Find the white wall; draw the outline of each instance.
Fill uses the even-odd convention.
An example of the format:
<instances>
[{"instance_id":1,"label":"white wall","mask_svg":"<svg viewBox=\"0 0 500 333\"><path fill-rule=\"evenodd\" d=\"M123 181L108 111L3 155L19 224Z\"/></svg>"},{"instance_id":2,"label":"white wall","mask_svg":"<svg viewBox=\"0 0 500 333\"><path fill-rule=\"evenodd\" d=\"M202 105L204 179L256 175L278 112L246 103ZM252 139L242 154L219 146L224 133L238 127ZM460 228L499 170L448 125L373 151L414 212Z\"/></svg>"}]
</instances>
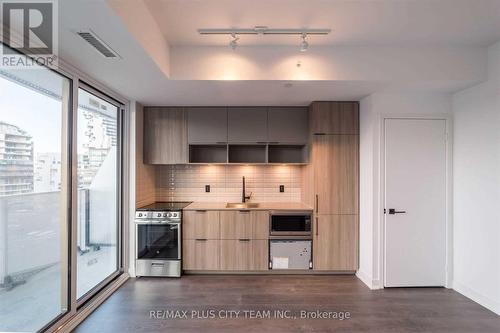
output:
<instances>
[{"instance_id":1,"label":"white wall","mask_svg":"<svg viewBox=\"0 0 500 333\"><path fill-rule=\"evenodd\" d=\"M437 86L444 82L460 84L478 83L486 78L486 48L462 47L381 47L314 46L307 52L297 52L297 46L265 47L239 46L236 52L225 46L176 46L170 48L171 66L171 79L180 80L319 80L384 82L399 87L404 86ZM300 60L301 66L296 65Z\"/></svg>"},{"instance_id":2,"label":"white wall","mask_svg":"<svg viewBox=\"0 0 500 333\"><path fill-rule=\"evenodd\" d=\"M492 310L500 314L500 166L500 42L489 48L489 77L488 81L453 95L454 132L454 289Z\"/></svg>"},{"instance_id":3,"label":"white wall","mask_svg":"<svg viewBox=\"0 0 500 333\"><path fill-rule=\"evenodd\" d=\"M451 96L447 94L391 94L375 93L361 100L360 107L360 267L357 273L358 277L370 287L375 289L383 287L381 260L380 228L382 220L381 210L380 179L380 153L381 115L414 114L451 114Z\"/></svg>"}]
</instances>

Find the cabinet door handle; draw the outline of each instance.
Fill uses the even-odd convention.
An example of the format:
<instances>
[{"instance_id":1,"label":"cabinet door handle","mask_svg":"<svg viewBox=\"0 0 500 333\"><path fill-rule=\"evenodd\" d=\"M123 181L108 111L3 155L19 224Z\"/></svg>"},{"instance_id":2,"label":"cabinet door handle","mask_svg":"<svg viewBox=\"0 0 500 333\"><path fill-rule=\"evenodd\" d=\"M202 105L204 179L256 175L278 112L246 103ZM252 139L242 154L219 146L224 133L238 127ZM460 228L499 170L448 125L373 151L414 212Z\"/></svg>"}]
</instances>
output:
<instances>
[{"instance_id":1,"label":"cabinet door handle","mask_svg":"<svg viewBox=\"0 0 500 333\"><path fill-rule=\"evenodd\" d=\"M194 240L199 241L203 241L204 242L208 240L205 238L198 238Z\"/></svg>"},{"instance_id":2,"label":"cabinet door handle","mask_svg":"<svg viewBox=\"0 0 500 333\"><path fill-rule=\"evenodd\" d=\"M205 210L196 210L196 212L200 213L204 213L207 211Z\"/></svg>"},{"instance_id":3,"label":"cabinet door handle","mask_svg":"<svg viewBox=\"0 0 500 333\"><path fill-rule=\"evenodd\" d=\"M250 240L251 239L243 238L238 240L241 242L249 242Z\"/></svg>"},{"instance_id":4,"label":"cabinet door handle","mask_svg":"<svg viewBox=\"0 0 500 333\"><path fill-rule=\"evenodd\" d=\"M249 210L239 210L240 213L248 213L251 211Z\"/></svg>"},{"instance_id":5,"label":"cabinet door handle","mask_svg":"<svg viewBox=\"0 0 500 333\"><path fill-rule=\"evenodd\" d=\"M315 227L315 233L317 237L318 235L319 228L318 225L318 217L316 217L315 220L316 224L315 222L316 226Z\"/></svg>"},{"instance_id":6,"label":"cabinet door handle","mask_svg":"<svg viewBox=\"0 0 500 333\"><path fill-rule=\"evenodd\" d=\"M319 210L319 196L320 195L316 194L315 199L315 205L316 206L315 209L317 214Z\"/></svg>"}]
</instances>

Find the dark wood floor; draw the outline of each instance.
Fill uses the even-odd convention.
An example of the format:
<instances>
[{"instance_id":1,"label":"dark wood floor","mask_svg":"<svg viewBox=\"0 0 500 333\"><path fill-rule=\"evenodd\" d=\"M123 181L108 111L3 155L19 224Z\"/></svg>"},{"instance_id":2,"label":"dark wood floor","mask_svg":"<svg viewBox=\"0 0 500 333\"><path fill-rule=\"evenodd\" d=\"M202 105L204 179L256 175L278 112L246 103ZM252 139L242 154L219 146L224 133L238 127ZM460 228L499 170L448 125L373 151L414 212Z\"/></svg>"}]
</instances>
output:
<instances>
[{"instance_id":1,"label":"dark wood floor","mask_svg":"<svg viewBox=\"0 0 500 333\"><path fill-rule=\"evenodd\" d=\"M104 303L74 331L80 333L89 332L204 332L408 332L500 332L500 317L454 291L442 288L400 288L371 291L354 276L185 276L180 279L143 278L130 280ZM300 319L300 311L350 312L351 319ZM172 310L187 311L188 319L160 319L150 318L150 311ZM209 315L208 310L214 310L216 317L228 310L241 311L237 319L191 319L192 314ZM244 318L244 310L260 310L259 314L266 316L269 309L272 318ZM289 310L297 319L274 319L274 310Z\"/></svg>"}]
</instances>

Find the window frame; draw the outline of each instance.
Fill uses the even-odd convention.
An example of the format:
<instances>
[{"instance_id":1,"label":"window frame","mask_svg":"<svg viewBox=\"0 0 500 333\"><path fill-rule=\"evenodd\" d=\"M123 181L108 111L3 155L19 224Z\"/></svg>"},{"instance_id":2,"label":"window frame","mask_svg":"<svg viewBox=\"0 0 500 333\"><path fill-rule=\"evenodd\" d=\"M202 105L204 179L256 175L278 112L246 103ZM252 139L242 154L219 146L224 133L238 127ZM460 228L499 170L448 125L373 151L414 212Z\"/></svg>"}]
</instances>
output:
<instances>
[{"instance_id":1,"label":"window frame","mask_svg":"<svg viewBox=\"0 0 500 333\"><path fill-rule=\"evenodd\" d=\"M62 59L58 59L58 68L43 67L64 77L69 80L69 98L66 118L63 122L64 129L62 140L66 140L66 165L62 166L67 171L66 178L66 224L65 241L67 245L65 272L67 276L67 290L66 311L55 317L38 331L41 332L57 332L65 325L70 329L74 328L73 320L77 321L80 315L85 316L85 312L107 297L110 291L116 288L129 278L128 272L129 266L129 252L130 244L128 235L130 214L130 200L128 194L131 182L130 175L130 102L127 98L104 85ZM106 99L111 99L113 104L120 103L117 136L120 154L120 159L116 160L121 164L119 169L118 180L119 189L118 194L119 199L117 208L119 212L118 253L118 270L100 284L100 288L96 289L83 300L77 301L76 283L77 235L77 193L78 189L77 176L77 159L76 126L78 107L78 90L79 86L85 86L87 91L95 92ZM0 40L0 48L4 45ZM23 54L14 49L17 53Z\"/></svg>"},{"instance_id":2,"label":"window frame","mask_svg":"<svg viewBox=\"0 0 500 333\"><path fill-rule=\"evenodd\" d=\"M79 299L75 291L76 305L77 309L82 307L100 291L108 285L112 281L124 272L123 249L123 238L124 240L123 228L124 222L122 209L124 193L123 192L123 168L124 164L123 143L124 139L123 132L124 104L95 88L79 78L76 90L73 92L78 100L79 90L83 90L117 107L117 172L116 176L117 192L117 227L117 269L103 280L84 294ZM76 185L73 198L75 215L74 217L76 225L78 218L78 181L76 176ZM73 139L75 143L75 162L76 166L75 173L78 174L77 165L78 161L77 152L77 131L73 130ZM78 129L78 101L74 110L73 129ZM75 268L75 281L77 277L78 272ZM75 233L77 233L77 228L75 224ZM77 258L75 255L75 265L77 262ZM73 244L76 246L76 242Z\"/></svg>"},{"instance_id":3,"label":"window frame","mask_svg":"<svg viewBox=\"0 0 500 333\"><path fill-rule=\"evenodd\" d=\"M72 248L73 244L72 198L73 186L72 175L73 171L72 167L73 151L73 131L72 122L74 114L75 97L74 86L76 76L62 67L57 69L41 66L44 69L57 74L68 81L68 88L67 105L61 112L61 180L61 197L64 197L66 204L63 208L65 211L60 222L61 224L61 244L65 245L66 249L61 249L62 251L66 250L66 253L61 252L61 274L65 274L66 291L61 292L61 296L65 294L66 310L53 318L37 331L40 332L49 332L54 331L54 327L58 326L76 313L76 309L72 297L72 290L73 280L76 275L73 269ZM22 55L18 50L10 48L13 51ZM0 42L0 47L3 47L4 43ZM67 266L62 267L63 263ZM65 173L66 177L62 178Z\"/></svg>"}]
</instances>

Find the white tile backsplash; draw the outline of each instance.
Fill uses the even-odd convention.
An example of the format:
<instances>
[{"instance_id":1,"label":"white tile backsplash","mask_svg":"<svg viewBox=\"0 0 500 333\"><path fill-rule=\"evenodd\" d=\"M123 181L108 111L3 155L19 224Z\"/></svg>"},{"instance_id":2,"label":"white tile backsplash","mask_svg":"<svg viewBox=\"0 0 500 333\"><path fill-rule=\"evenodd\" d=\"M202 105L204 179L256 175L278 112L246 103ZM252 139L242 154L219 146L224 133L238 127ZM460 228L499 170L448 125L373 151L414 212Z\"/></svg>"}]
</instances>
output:
<instances>
[{"instance_id":1,"label":"white tile backsplash","mask_svg":"<svg viewBox=\"0 0 500 333\"><path fill-rule=\"evenodd\" d=\"M247 193L252 192L251 202L301 202L301 184L302 166L277 165L257 166L249 165L166 165L157 167L156 184L158 201L188 201L211 202L241 202L242 177L245 176ZM285 192L279 193L279 185L285 185ZM211 192L205 193L205 185L210 185Z\"/></svg>"}]
</instances>

